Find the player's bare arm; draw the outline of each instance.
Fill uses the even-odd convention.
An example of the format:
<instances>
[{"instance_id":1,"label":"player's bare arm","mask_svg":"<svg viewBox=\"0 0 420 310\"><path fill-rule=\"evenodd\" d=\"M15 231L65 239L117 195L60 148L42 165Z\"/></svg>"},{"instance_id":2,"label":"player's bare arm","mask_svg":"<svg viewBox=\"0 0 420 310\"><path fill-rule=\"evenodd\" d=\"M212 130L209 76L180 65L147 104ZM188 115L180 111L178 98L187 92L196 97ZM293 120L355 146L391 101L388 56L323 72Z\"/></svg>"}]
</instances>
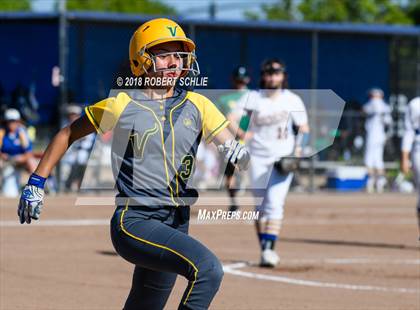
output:
<instances>
[{"instance_id":1,"label":"player's bare arm","mask_svg":"<svg viewBox=\"0 0 420 310\"><path fill-rule=\"evenodd\" d=\"M240 128L238 124L238 121L235 116L231 113L225 117L229 120L229 124L227 128L228 128L233 135L234 135L236 134L240 139L243 132Z\"/></svg>"},{"instance_id":2,"label":"player's bare arm","mask_svg":"<svg viewBox=\"0 0 420 310\"><path fill-rule=\"evenodd\" d=\"M23 190L17 211L21 224L25 223L30 224L32 219L39 219L43 204L44 192L44 187L46 180L57 163L62 157L73 142L95 131L95 129L86 116L84 115L66 127L60 130L55 136L47 148L38 166L35 171L30 177L27 184Z\"/></svg>"},{"instance_id":3,"label":"player's bare arm","mask_svg":"<svg viewBox=\"0 0 420 310\"><path fill-rule=\"evenodd\" d=\"M404 174L408 174L410 170L410 153L407 151L402 151L401 154L401 170Z\"/></svg>"}]
</instances>

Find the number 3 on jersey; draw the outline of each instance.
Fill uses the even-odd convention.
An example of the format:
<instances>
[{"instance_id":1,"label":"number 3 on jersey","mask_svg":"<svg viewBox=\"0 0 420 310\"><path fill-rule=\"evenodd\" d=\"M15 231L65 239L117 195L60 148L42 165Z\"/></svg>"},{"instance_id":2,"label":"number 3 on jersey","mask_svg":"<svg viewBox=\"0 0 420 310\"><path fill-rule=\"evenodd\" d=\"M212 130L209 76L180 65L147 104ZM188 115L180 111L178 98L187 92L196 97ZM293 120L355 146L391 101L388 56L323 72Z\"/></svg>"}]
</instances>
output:
<instances>
[{"instance_id":1,"label":"number 3 on jersey","mask_svg":"<svg viewBox=\"0 0 420 310\"><path fill-rule=\"evenodd\" d=\"M183 180L187 180L190 176L193 170L194 158L193 156L188 154L183 157L181 161L181 167L179 175Z\"/></svg>"}]
</instances>

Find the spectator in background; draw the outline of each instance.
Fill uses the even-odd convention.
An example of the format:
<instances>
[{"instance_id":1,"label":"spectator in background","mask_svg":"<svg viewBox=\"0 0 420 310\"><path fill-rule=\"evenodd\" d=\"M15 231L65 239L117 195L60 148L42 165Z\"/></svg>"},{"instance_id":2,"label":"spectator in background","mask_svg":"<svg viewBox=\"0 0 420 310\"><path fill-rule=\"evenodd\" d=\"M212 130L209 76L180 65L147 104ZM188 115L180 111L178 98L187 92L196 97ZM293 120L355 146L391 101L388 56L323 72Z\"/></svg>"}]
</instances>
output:
<instances>
[{"instance_id":1,"label":"spectator in background","mask_svg":"<svg viewBox=\"0 0 420 310\"><path fill-rule=\"evenodd\" d=\"M32 143L24 126L21 121L21 116L19 111L15 109L6 109L4 116L4 127L0 129L0 157L2 161L11 162L13 165L25 168L30 174L36 169L36 163L32 151Z\"/></svg>"},{"instance_id":2,"label":"spectator in background","mask_svg":"<svg viewBox=\"0 0 420 310\"><path fill-rule=\"evenodd\" d=\"M11 94L11 98L10 107L16 109L20 111L22 119L25 123L29 138L33 141L37 140L36 139L36 129L35 125L38 124L40 117L38 112L39 104L35 94L36 90L35 82L31 82L29 88L18 83L16 87Z\"/></svg>"},{"instance_id":3,"label":"spectator in background","mask_svg":"<svg viewBox=\"0 0 420 310\"><path fill-rule=\"evenodd\" d=\"M237 102L241 99L247 89L250 82L250 79L248 71L246 67L241 65L235 68L232 73L231 81L234 91L228 93L221 96L217 101L216 105L230 122L229 128L232 133L241 139L243 139L249 124L249 116L244 114L236 125L235 117L232 112L235 110ZM221 171L220 172L226 176L225 181L225 186L230 198L230 204L229 211L234 211L238 210L238 205L236 201L236 197L240 181L239 178L234 175L235 170L233 165L224 163L221 156L219 166Z\"/></svg>"},{"instance_id":4,"label":"spectator in background","mask_svg":"<svg viewBox=\"0 0 420 310\"><path fill-rule=\"evenodd\" d=\"M70 167L69 172L64 184L66 192L72 190L72 185L76 183L77 189L81 189L80 188L91 150L95 139L95 134L90 134L78 140L73 143L63 159L65 164L66 164ZM69 124L71 123L80 117L82 113L82 109L79 105L71 104L66 109L67 120Z\"/></svg>"},{"instance_id":5,"label":"spectator in background","mask_svg":"<svg viewBox=\"0 0 420 310\"><path fill-rule=\"evenodd\" d=\"M1 194L7 197L16 197L19 193L20 173L19 168L24 168L27 172L32 173L36 167L36 163L32 151L32 144L26 129L21 122L21 117L19 111L15 109L6 109L4 115L3 125L0 129L0 160Z\"/></svg>"},{"instance_id":6,"label":"spectator in background","mask_svg":"<svg viewBox=\"0 0 420 310\"><path fill-rule=\"evenodd\" d=\"M383 155L386 138L386 126L390 125L392 121L391 114L391 110L388 104L383 99L384 95L382 90L378 88L374 88L369 91L369 100L363 107L363 111L366 116L365 128L366 132L366 140L364 161L368 171L367 191L370 193L376 189L379 193L383 191L387 183L385 176Z\"/></svg>"},{"instance_id":7,"label":"spectator in background","mask_svg":"<svg viewBox=\"0 0 420 310\"><path fill-rule=\"evenodd\" d=\"M17 109L21 112L23 120L25 120L27 125L35 125L39 120L39 113L38 115L39 104L36 98L35 94L36 88L35 83L30 84L29 88L19 83L13 91L11 95L12 99L12 107Z\"/></svg>"}]
</instances>

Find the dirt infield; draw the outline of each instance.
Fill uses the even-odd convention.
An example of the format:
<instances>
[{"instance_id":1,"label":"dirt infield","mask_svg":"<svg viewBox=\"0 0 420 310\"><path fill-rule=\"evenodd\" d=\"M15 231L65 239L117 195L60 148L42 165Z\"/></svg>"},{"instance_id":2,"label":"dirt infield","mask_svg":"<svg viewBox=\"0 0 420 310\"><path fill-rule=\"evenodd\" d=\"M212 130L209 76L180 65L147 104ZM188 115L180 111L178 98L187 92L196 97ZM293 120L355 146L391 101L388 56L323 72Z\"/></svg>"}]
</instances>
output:
<instances>
[{"instance_id":1,"label":"dirt infield","mask_svg":"<svg viewBox=\"0 0 420 310\"><path fill-rule=\"evenodd\" d=\"M415 197L393 194L375 195L353 194L303 194L290 195L287 202L285 218L277 250L281 257L281 264L274 270L256 267L259 257L259 253L253 223L244 221L217 221L197 222L194 218L202 205L194 206L191 234L213 250L223 262L225 275L221 288L210 309L324 309L420 309L420 250L415 213ZM0 217L0 309L49 309L53 310L76 309L121 309L130 286L132 266L116 255L110 242L108 221L114 211L112 206L74 206L75 196L48 197L41 221L33 225L19 225L16 213L16 201L1 198ZM175 309L187 282L179 277L166 309ZM219 207L205 207L209 210Z\"/></svg>"}]
</instances>

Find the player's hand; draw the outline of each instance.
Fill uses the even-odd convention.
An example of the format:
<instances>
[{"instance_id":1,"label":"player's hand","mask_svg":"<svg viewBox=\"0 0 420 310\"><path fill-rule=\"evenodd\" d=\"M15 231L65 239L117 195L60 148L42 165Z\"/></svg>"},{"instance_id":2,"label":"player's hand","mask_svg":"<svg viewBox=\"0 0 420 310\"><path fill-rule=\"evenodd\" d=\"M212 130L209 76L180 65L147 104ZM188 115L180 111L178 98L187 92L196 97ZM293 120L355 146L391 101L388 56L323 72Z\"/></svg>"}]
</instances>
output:
<instances>
[{"instance_id":1,"label":"player's hand","mask_svg":"<svg viewBox=\"0 0 420 310\"><path fill-rule=\"evenodd\" d=\"M237 141L235 140L229 140L222 144L218 145L218 150L224 157L224 162L227 163L229 162L237 166L241 170L245 170L248 168L250 160L250 155L248 149Z\"/></svg>"},{"instance_id":2,"label":"player's hand","mask_svg":"<svg viewBox=\"0 0 420 310\"><path fill-rule=\"evenodd\" d=\"M17 212L20 220L20 224L26 223L30 224L32 219L37 220L39 219L43 204L44 192L43 188L33 185L28 184L24 187L19 203Z\"/></svg>"}]
</instances>

